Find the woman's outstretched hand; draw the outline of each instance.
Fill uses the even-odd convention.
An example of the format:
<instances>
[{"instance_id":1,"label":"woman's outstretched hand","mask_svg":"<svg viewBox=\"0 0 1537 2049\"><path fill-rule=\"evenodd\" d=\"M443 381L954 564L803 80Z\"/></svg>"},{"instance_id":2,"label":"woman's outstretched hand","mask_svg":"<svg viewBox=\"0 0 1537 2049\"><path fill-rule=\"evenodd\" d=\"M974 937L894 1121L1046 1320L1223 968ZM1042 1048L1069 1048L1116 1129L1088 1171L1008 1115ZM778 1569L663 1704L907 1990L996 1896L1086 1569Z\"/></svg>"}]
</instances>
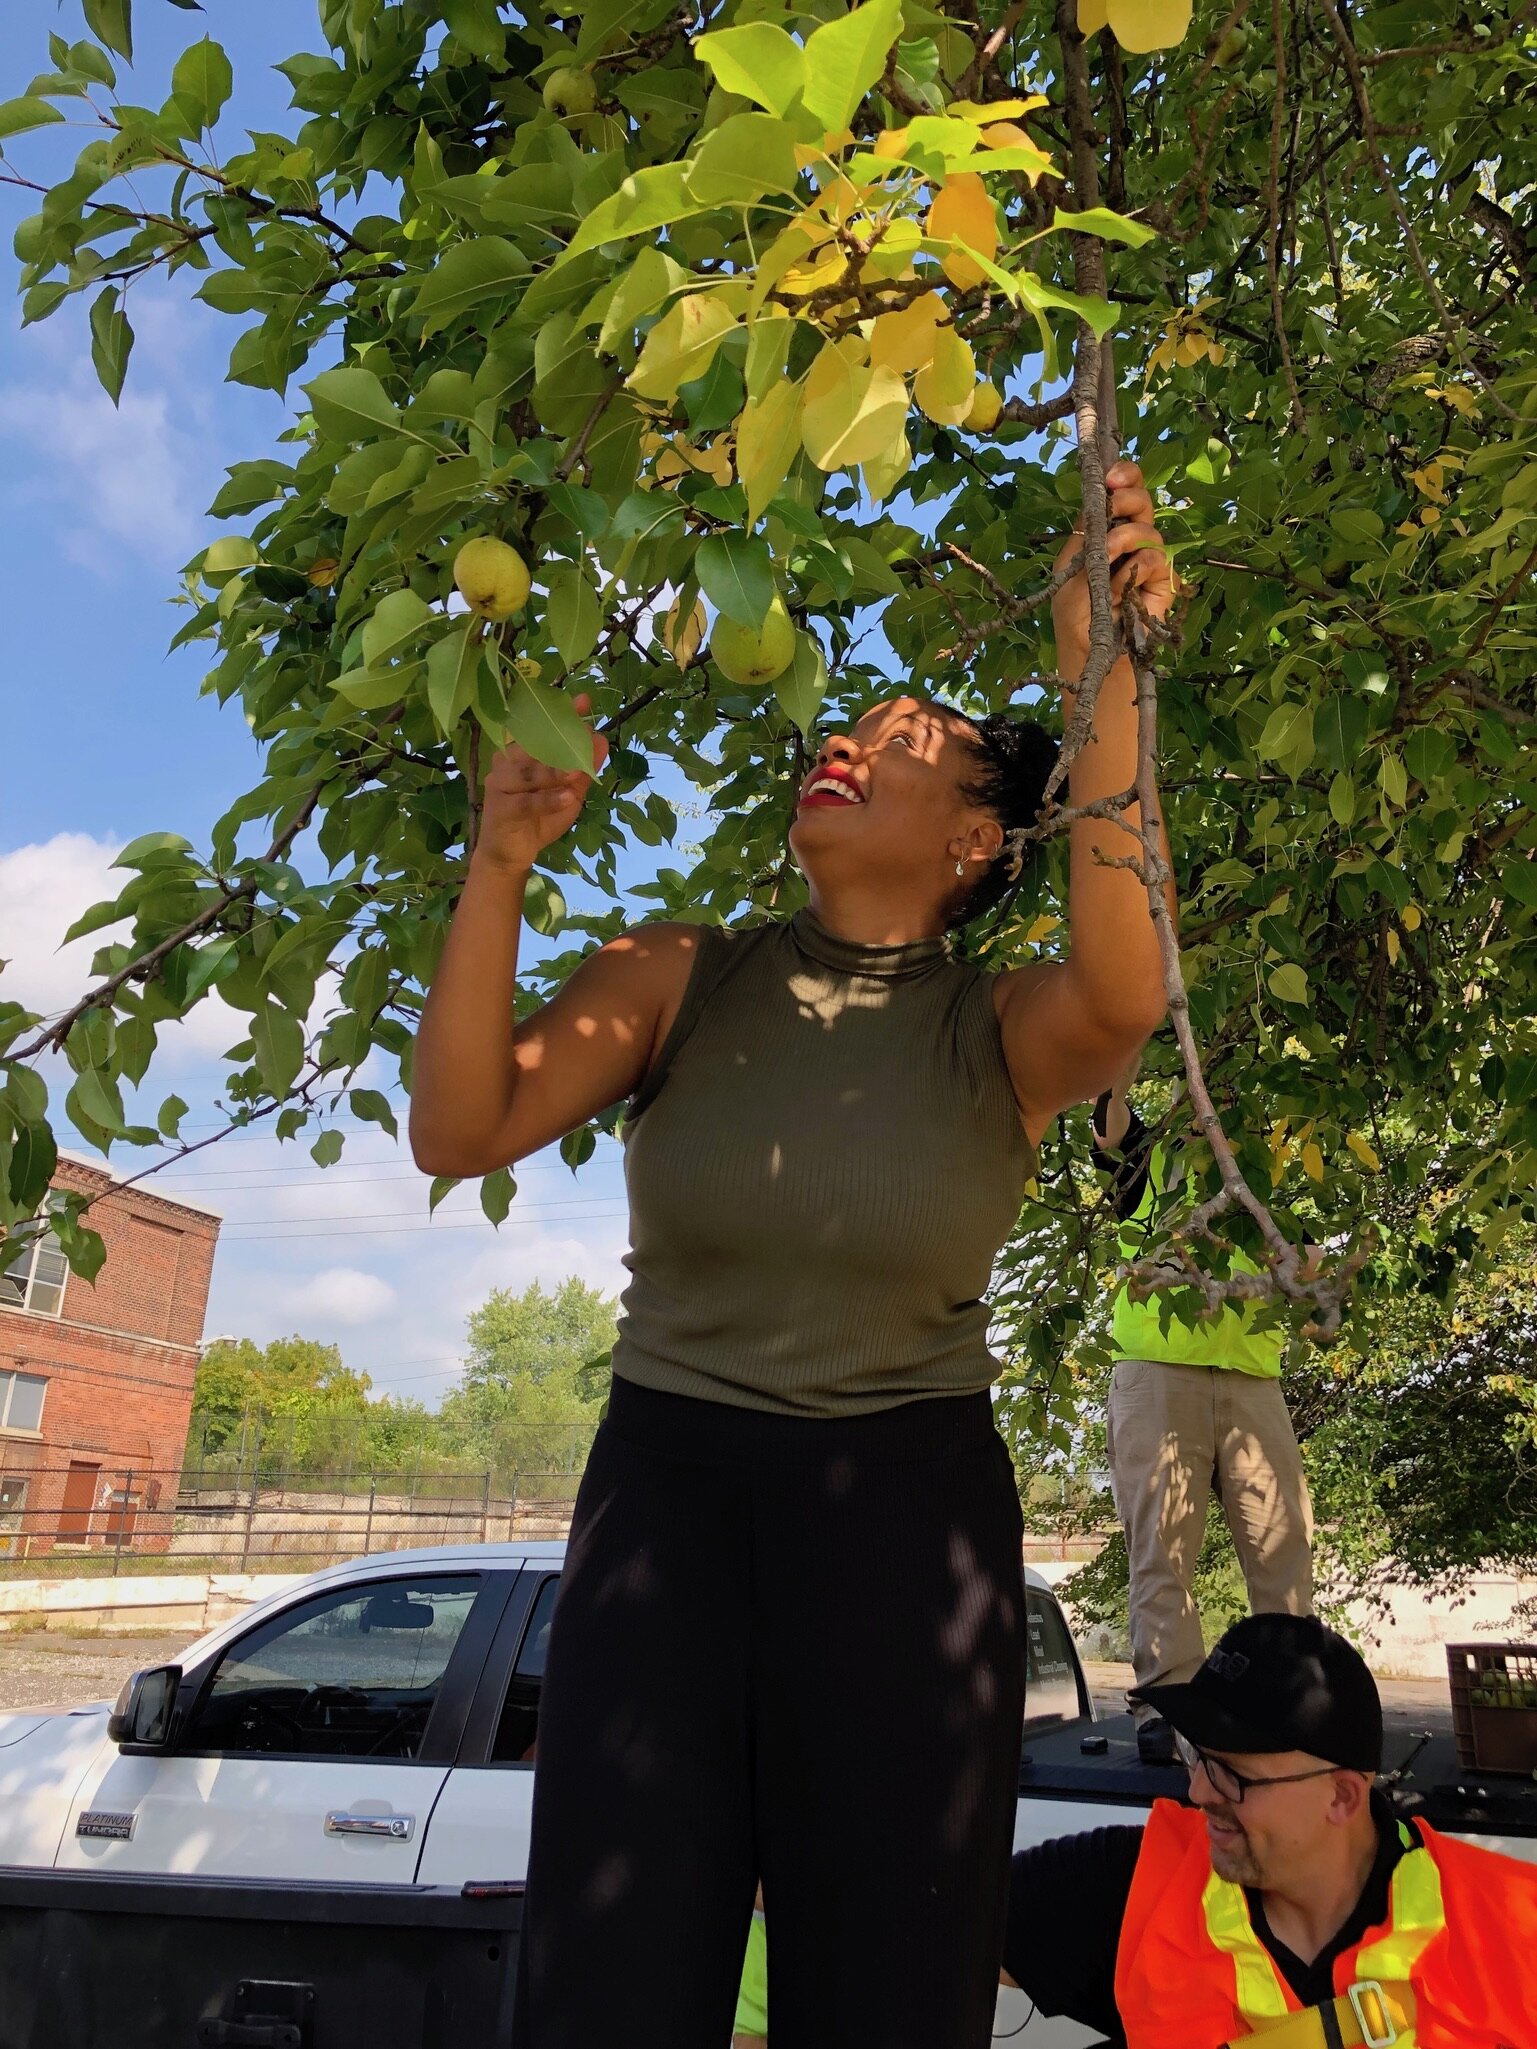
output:
<instances>
[{"instance_id":1,"label":"woman's outstretched hand","mask_svg":"<svg viewBox=\"0 0 1537 2049\"><path fill-rule=\"evenodd\" d=\"M1156 621L1166 616L1173 601L1173 574L1154 519L1153 501L1137 464L1124 460L1115 464L1106 475L1106 496L1111 527L1108 537L1108 554L1112 572L1111 590L1117 614L1126 590L1135 585L1146 613ZM1090 592L1083 567L1053 595L1053 611L1060 673L1072 679L1081 673L1087 656L1090 626ZM1081 518L1055 559L1059 572L1083 547Z\"/></svg>"},{"instance_id":2,"label":"woman's outstretched hand","mask_svg":"<svg viewBox=\"0 0 1537 2049\"><path fill-rule=\"evenodd\" d=\"M543 764L515 742L495 752L484 784L483 805L475 861L504 870L521 872L532 868L540 853L572 828L594 778L608 757L608 741L594 730L592 735L593 767L591 775L567 771ZM572 700L575 709L586 718L591 700L583 693Z\"/></svg>"}]
</instances>

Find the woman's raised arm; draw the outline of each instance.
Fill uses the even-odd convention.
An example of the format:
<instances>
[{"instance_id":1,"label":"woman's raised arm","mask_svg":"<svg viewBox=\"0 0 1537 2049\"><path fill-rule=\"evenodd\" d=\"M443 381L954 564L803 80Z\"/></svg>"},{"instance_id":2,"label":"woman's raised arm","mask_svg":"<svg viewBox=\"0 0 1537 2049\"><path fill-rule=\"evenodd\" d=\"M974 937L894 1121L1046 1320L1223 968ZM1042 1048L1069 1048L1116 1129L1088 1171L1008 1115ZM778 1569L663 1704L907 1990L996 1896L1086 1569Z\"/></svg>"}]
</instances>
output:
<instances>
[{"instance_id":1,"label":"woman's raised arm","mask_svg":"<svg viewBox=\"0 0 1537 2049\"><path fill-rule=\"evenodd\" d=\"M611 941L586 960L552 1001L519 1025L515 1017L515 985L525 892L536 857L573 825L594 778L547 767L514 745L496 754L487 779L479 839L417 1033L409 1129L413 1158L424 1173L459 1176L481 1175L532 1153L634 1091L681 999L698 939L689 926L645 926ZM594 775L607 757L606 741L594 734Z\"/></svg>"},{"instance_id":2,"label":"woman's raised arm","mask_svg":"<svg viewBox=\"0 0 1537 2049\"><path fill-rule=\"evenodd\" d=\"M1162 1020L1166 1004L1158 944L1144 883L1131 868L1109 864L1137 854L1136 842L1111 818L1074 821L1070 829L1069 953L1064 961L1020 970L1000 993L1000 1015L1011 1076L1033 1139L1062 1109L1100 1094ZM1172 600L1172 578L1139 467L1121 461L1106 476L1110 518L1109 550L1116 603L1133 584L1151 618L1163 618ZM1105 678L1096 703L1094 733L1069 769L1069 804L1075 808L1128 790L1136 777L1138 719L1132 663L1122 655ZM1053 609L1066 712L1071 717L1074 685L1087 662L1090 600L1082 570L1057 592ZM1140 806L1133 803L1123 816L1132 827L1140 823ZM1083 544L1076 532L1064 547L1059 562Z\"/></svg>"}]
</instances>

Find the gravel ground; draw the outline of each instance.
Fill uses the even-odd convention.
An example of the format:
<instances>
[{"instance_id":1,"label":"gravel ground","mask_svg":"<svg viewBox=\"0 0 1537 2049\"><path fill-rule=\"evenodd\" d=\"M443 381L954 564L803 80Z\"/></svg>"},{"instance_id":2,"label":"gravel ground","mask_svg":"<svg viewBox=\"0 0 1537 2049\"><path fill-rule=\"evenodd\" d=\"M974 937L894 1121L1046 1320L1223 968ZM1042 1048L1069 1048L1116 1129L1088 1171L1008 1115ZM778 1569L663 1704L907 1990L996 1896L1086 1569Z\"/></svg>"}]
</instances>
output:
<instances>
[{"instance_id":1,"label":"gravel ground","mask_svg":"<svg viewBox=\"0 0 1537 2049\"><path fill-rule=\"evenodd\" d=\"M0 1635L0 1711L40 1707L65 1707L116 1696L124 1681L136 1670L172 1662L194 1638L191 1634L140 1636L84 1637L42 1631Z\"/></svg>"}]
</instances>

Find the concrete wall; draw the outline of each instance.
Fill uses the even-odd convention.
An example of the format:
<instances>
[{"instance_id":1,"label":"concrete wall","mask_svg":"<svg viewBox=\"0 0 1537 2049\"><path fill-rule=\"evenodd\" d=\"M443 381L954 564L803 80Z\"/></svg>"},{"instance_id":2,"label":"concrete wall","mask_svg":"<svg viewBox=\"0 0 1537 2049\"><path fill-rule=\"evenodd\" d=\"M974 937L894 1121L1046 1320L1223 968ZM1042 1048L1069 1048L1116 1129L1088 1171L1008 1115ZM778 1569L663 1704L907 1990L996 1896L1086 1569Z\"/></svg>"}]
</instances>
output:
<instances>
[{"instance_id":1,"label":"concrete wall","mask_svg":"<svg viewBox=\"0 0 1537 2049\"><path fill-rule=\"evenodd\" d=\"M205 1574L149 1575L111 1579L10 1580L0 1583L0 1634L24 1628L136 1634L151 1631L202 1633L227 1621L257 1601L298 1583L304 1574Z\"/></svg>"}]
</instances>

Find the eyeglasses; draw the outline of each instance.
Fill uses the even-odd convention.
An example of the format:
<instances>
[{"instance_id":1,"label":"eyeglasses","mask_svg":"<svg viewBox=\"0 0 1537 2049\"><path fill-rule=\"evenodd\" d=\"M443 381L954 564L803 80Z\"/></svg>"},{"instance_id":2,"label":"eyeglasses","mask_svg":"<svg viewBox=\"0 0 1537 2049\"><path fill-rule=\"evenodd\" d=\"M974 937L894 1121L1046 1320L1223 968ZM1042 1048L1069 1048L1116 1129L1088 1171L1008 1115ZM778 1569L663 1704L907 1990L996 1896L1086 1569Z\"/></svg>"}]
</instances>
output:
<instances>
[{"instance_id":1,"label":"eyeglasses","mask_svg":"<svg viewBox=\"0 0 1537 2049\"><path fill-rule=\"evenodd\" d=\"M1249 1789L1296 1783L1332 1775L1342 1768L1330 1765L1298 1773L1265 1777L1245 1776L1224 1761L1205 1752L1182 1735L1176 1734L1176 1743L1181 1757L1192 1777L1198 1769L1203 1769L1213 1790L1222 1798L1234 1805L1241 1805Z\"/></svg>"}]
</instances>

